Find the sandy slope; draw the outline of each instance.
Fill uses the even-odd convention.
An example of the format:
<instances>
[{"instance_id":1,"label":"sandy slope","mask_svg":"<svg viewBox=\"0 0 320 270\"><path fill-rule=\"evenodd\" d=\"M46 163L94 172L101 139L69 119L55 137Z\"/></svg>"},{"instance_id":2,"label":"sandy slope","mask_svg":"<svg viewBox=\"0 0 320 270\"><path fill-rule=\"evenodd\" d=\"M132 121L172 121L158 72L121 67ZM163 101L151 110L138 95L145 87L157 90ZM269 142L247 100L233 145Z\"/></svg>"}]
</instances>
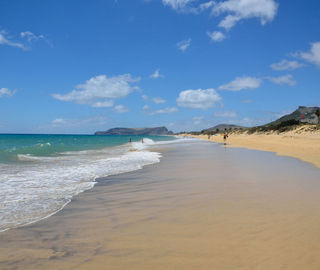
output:
<instances>
[{"instance_id":1,"label":"sandy slope","mask_svg":"<svg viewBox=\"0 0 320 270\"><path fill-rule=\"evenodd\" d=\"M311 131L306 127L299 127L298 129L291 131L278 134L277 133L259 134L235 133L237 132L230 133L226 142L228 147L242 147L252 149L275 152L277 155L294 157L304 161L309 162L320 168L320 131ZM210 141L221 143L224 143L222 135L210 136ZM185 134L186 135L208 140L208 135L200 135L196 136Z\"/></svg>"}]
</instances>

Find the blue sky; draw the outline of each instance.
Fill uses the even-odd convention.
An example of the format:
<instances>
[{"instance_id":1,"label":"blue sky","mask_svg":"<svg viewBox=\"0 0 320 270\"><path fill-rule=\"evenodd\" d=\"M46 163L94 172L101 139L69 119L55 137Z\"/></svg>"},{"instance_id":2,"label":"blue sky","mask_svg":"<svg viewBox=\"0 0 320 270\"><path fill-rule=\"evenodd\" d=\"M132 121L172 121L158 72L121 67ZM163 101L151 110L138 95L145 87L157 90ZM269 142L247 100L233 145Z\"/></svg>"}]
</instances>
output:
<instances>
[{"instance_id":1,"label":"blue sky","mask_svg":"<svg viewBox=\"0 0 320 270\"><path fill-rule=\"evenodd\" d=\"M29 1L1 0L0 8L0 133L89 133L114 127L134 127L165 126L174 131L199 130L221 123L232 123L248 126L264 124L296 109L299 105L320 106L320 2L316 0L215 0L119 0L63 1L35 0Z\"/></svg>"}]
</instances>

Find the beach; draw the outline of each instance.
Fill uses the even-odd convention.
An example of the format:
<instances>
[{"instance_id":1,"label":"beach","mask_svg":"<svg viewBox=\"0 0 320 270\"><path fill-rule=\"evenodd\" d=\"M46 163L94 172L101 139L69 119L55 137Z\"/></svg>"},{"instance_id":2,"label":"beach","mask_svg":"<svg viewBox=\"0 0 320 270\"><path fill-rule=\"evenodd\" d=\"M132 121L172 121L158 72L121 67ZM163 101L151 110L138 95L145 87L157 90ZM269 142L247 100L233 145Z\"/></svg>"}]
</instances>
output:
<instances>
[{"instance_id":1,"label":"beach","mask_svg":"<svg viewBox=\"0 0 320 270\"><path fill-rule=\"evenodd\" d=\"M228 147L236 147L274 152L279 155L297 158L303 161L309 162L320 169L320 132L302 132L292 131L278 134L275 133L269 134L258 133L252 134L232 132L228 137L226 141ZM184 135L203 139L219 143L224 143L222 134L212 135L209 140L208 135L194 135L186 134Z\"/></svg>"},{"instance_id":2,"label":"beach","mask_svg":"<svg viewBox=\"0 0 320 270\"><path fill-rule=\"evenodd\" d=\"M162 154L161 162L146 166L140 170L98 179L98 183L91 189L77 195L64 209L52 216L31 225L10 230L0 233L0 269L244 269L288 269L292 270L301 269L315 270L320 268L320 180L320 170L312 165L293 158L278 156L273 153L252 150L224 147L217 144L198 140L189 142L161 146L153 149Z\"/></svg>"}]
</instances>

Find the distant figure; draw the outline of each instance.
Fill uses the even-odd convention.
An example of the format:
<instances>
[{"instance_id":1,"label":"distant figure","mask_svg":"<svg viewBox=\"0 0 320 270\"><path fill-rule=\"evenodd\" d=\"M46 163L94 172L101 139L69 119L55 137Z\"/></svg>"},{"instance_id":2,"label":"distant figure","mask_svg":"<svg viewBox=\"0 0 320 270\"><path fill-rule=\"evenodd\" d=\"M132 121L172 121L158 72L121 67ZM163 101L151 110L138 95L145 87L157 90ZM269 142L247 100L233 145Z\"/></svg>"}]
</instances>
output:
<instances>
[{"instance_id":1,"label":"distant figure","mask_svg":"<svg viewBox=\"0 0 320 270\"><path fill-rule=\"evenodd\" d=\"M226 145L226 141L228 137L228 134L225 133L223 136L223 139Z\"/></svg>"},{"instance_id":2,"label":"distant figure","mask_svg":"<svg viewBox=\"0 0 320 270\"><path fill-rule=\"evenodd\" d=\"M130 137L129 142L130 144L132 141Z\"/></svg>"},{"instance_id":3,"label":"distant figure","mask_svg":"<svg viewBox=\"0 0 320 270\"><path fill-rule=\"evenodd\" d=\"M144 143L143 137L141 142Z\"/></svg>"},{"instance_id":4,"label":"distant figure","mask_svg":"<svg viewBox=\"0 0 320 270\"><path fill-rule=\"evenodd\" d=\"M208 140L210 140L211 136L209 134L208 136Z\"/></svg>"}]
</instances>

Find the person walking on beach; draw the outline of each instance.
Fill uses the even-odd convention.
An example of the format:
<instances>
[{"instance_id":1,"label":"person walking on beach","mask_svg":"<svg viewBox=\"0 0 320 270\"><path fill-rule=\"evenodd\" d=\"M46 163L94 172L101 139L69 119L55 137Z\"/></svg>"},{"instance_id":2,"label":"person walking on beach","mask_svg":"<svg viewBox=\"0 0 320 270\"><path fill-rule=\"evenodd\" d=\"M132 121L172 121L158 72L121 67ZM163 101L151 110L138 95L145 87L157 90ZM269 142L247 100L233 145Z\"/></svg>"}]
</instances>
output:
<instances>
[{"instance_id":1,"label":"person walking on beach","mask_svg":"<svg viewBox=\"0 0 320 270\"><path fill-rule=\"evenodd\" d=\"M227 137L228 139L228 134L225 133L223 136L224 143L225 141L226 143Z\"/></svg>"},{"instance_id":2,"label":"person walking on beach","mask_svg":"<svg viewBox=\"0 0 320 270\"><path fill-rule=\"evenodd\" d=\"M129 142L130 144L132 141L130 137Z\"/></svg>"},{"instance_id":3,"label":"person walking on beach","mask_svg":"<svg viewBox=\"0 0 320 270\"><path fill-rule=\"evenodd\" d=\"M144 143L143 137L141 142Z\"/></svg>"}]
</instances>

